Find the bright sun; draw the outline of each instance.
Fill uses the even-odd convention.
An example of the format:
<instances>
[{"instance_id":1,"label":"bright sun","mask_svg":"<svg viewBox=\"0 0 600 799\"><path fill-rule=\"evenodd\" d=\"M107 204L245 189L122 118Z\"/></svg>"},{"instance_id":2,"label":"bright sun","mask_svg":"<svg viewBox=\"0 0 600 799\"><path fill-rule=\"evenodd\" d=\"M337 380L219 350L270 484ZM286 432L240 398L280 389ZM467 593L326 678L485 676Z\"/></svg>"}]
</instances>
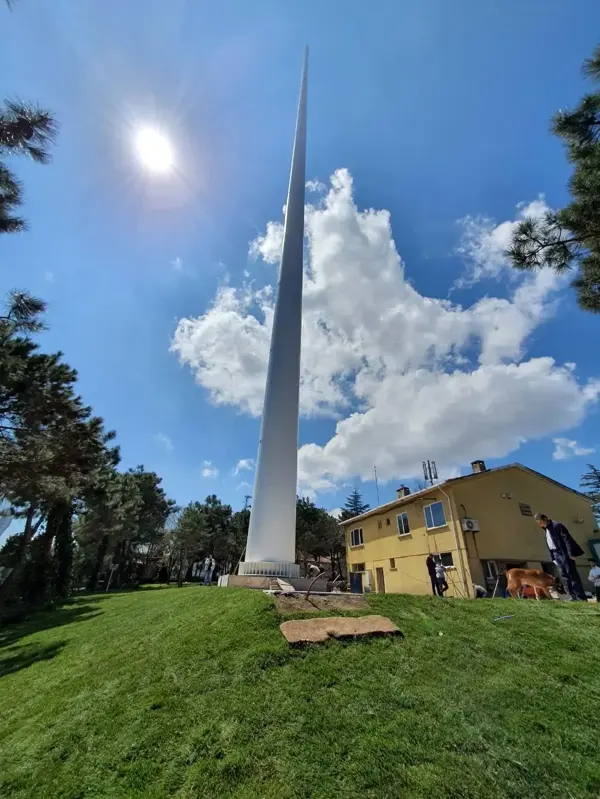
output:
<instances>
[{"instance_id":1,"label":"bright sun","mask_svg":"<svg viewBox=\"0 0 600 799\"><path fill-rule=\"evenodd\" d=\"M135 145L138 156L145 167L152 172L161 173L167 172L173 167L174 161L174 155L172 147L167 137L154 128L142 128L137 133L135 140Z\"/></svg>"}]
</instances>

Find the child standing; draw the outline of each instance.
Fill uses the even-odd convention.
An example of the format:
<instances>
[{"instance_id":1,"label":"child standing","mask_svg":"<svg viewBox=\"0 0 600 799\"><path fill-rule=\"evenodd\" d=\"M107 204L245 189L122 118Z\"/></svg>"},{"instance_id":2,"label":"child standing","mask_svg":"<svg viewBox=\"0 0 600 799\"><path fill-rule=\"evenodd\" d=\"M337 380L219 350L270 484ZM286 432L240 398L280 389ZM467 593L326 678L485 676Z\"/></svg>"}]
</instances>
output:
<instances>
[{"instance_id":1,"label":"child standing","mask_svg":"<svg viewBox=\"0 0 600 799\"><path fill-rule=\"evenodd\" d=\"M590 570L588 577L588 580L593 584L595 591L596 601L600 604L600 566L593 561L594 564Z\"/></svg>"}]
</instances>

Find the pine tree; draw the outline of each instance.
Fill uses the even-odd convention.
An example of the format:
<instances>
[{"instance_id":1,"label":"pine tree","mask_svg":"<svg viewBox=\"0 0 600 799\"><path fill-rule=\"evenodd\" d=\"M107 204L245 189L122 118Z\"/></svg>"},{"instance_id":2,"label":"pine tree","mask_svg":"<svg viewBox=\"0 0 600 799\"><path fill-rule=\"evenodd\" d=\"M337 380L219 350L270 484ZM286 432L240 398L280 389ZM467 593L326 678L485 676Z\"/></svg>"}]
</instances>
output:
<instances>
[{"instance_id":1,"label":"pine tree","mask_svg":"<svg viewBox=\"0 0 600 799\"><path fill-rule=\"evenodd\" d=\"M340 521L348 520L364 513L370 509L370 505L363 502L360 492L355 488L352 493L348 497L340 515Z\"/></svg>"},{"instance_id":2,"label":"pine tree","mask_svg":"<svg viewBox=\"0 0 600 799\"><path fill-rule=\"evenodd\" d=\"M343 570L341 563L345 550L343 532L338 523L325 509L319 507L309 498L297 498L296 525L296 544L298 560L304 564L305 571L310 559L319 560L322 556L330 559L332 570L339 574Z\"/></svg>"},{"instance_id":3,"label":"pine tree","mask_svg":"<svg viewBox=\"0 0 600 799\"><path fill-rule=\"evenodd\" d=\"M48 146L54 141L57 129L55 121L50 113L35 106L23 104L15 101L5 100L4 108L0 107L0 157L19 155L24 155L39 163L47 163L49 159ZM0 233L20 231L26 227L25 221L14 213L22 202L22 188L18 179L2 160L0 162Z\"/></svg>"},{"instance_id":4,"label":"pine tree","mask_svg":"<svg viewBox=\"0 0 600 799\"><path fill-rule=\"evenodd\" d=\"M94 416L75 391L77 373L62 361L61 353L42 354L29 334L42 328L41 315L45 304L23 293L14 293L10 297L6 315L0 318L0 494L8 499L17 514L26 520L15 569L0 586L0 601L10 592L10 583L19 581L28 547L54 504L59 501L70 502L80 497L94 479L96 474L118 458L118 450L107 447L115 433L104 433L102 420ZM45 553L49 552L52 539L51 533L39 543Z\"/></svg>"},{"instance_id":5,"label":"pine tree","mask_svg":"<svg viewBox=\"0 0 600 799\"><path fill-rule=\"evenodd\" d=\"M188 504L177 516L176 522L170 535L170 546L173 562L177 565L178 585L182 586L189 563L195 559L199 559L206 554L212 554L210 544L210 532L208 528L205 504L195 501Z\"/></svg>"},{"instance_id":6,"label":"pine tree","mask_svg":"<svg viewBox=\"0 0 600 799\"><path fill-rule=\"evenodd\" d=\"M164 544L167 520L176 511L175 502L167 496L161 485L162 479L154 472L146 471L142 465L120 474L113 466L100 473L95 483L84 493L75 527L75 533L83 574L91 590L95 589L99 574L104 565L105 558L111 557L114 568L111 583L115 587L133 578L132 563L144 559L146 568L152 558Z\"/></svg>"},{"instance_id":7,"label":"pine tree","mask_svg":"<svg viewBox=\"0 0 600 799\"><path fill-rule=\"evenodd\" d=\"M165 534L165 526L168 518L176 509L174 500L168 498L161 485L162 479L154 472L146 471L143 466L139 466L134 469L130 469L121 479L126 482L131 480L131 484L128 495L131 500L137 493L138 501L131 527L137 531L135 535L124 532L124 536L128 539L128 556L130 560L137 558L144 560L145 565L143 571L147 568L152 558L163 543Z\"/></svg>"},{"instance_id":8,"label":"pine tree","mask_svg":"<svg viewBox=\"0 0 600 799\"><path fill-rule=\"evenodd\" d=\"M600 526L600 470L591 464L587 464L590 471L581 476L581 487L585 492L592 502L592 507L598 523Z\"/></svg>"},{"instance_id":9,"label":"pine tree","mask_svg":"<svg viewBox=\"0 0 600 799\"><path fill-rule=\"evenodd\" d=\"M303 562L305 571L311 557L315 557L320 547L321 540L320 531L320 510L312 500L306 497L299 497L297 500L296 511L296 542L297 558Z\"/></svg>"},{"instance_id":10,"label":"pine tree","mask_svg":"<svg viewBox=\"0 0 600 799\"><path fill-rule=\"evenodd\" d=\"M251 512L250 508L246 507L232 514L231 523L231 542L229 562L225 564L225 568L229 572L236 567L243 555L245 550L247 539Z\"/></svg>"},{"instance_id":11,"label":"pine tree","mask_svg":"<svg viewBox=\"0 0 600 799\"><path fill-rule=\"evenodd\" d=\"M548 212L540 218L529 218L519 223L515 230L507 255L515 268L523 270L548 267L559 273L574 269L578 271L572 284L576 290L579 305L586 310L600 313L600 45L591 58L584 63L583 73L598 85L598 90L585 96L573 111L558 111L553 120L553 132L564 142L573 171L569 184L572 202L561 210Z\"/></svg>"}]
</instances>

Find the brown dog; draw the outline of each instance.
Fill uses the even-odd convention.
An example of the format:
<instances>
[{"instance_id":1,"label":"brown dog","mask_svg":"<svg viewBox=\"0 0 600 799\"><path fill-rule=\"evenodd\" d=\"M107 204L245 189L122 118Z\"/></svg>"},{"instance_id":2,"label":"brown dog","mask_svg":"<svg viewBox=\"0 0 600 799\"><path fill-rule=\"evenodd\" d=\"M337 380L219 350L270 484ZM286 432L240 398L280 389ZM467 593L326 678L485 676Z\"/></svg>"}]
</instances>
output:
<instances>
[{"instance_id":1,"label":"brown dog","mask_svg":"<svg viewBox=\"0 0 600 799\"><path fill-rule=\"evenodd\" d=\"M530 586L534 589L536 599L540 599L539 590L549 599L553 598L549 589L554 585L554 577L542 570L534 569L529 569L513 568L506 572L507 580L507 589L513 598L518 598L520 590L523 585Z\"/></svg>"}]
</instances>

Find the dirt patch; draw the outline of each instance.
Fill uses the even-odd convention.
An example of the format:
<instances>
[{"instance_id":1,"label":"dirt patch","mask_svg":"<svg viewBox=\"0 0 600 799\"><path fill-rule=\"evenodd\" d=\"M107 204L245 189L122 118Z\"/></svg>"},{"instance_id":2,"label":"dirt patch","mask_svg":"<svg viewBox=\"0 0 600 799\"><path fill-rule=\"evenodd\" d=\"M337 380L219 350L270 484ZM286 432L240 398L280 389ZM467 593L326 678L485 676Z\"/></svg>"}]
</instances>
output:
<instances>
[{"instance_id":1,"label":"dirt patch","mask_svg":"<svg viewBox=\"0 0 600 799\"><path fill-rule=\"evenodd\" d=\"M332 594L325 596L310 594L308 602L304 594L284 595L278 595L275 600L277 609L283 614L302 612L312 612L316 610L341 612L348 611L359 611L367 608L366 600L363 595L341 594Z\"/></svg>"},{"instance_id":2,"label":"dirt patch","mask_svg":"<svg viewBox=\"0 0 600 799\"><path fill-rule=\"evenodd\" d=\"M284 622L280 625L281 632L289 643L296 645L301 644L326 642L330 636L339 639L344 639L371 636L391 635L402 636L401 632L397 626L387 618L377 615L357 617L340 617L318 618L288 621Z\"/></svg>"}]
</instances>

